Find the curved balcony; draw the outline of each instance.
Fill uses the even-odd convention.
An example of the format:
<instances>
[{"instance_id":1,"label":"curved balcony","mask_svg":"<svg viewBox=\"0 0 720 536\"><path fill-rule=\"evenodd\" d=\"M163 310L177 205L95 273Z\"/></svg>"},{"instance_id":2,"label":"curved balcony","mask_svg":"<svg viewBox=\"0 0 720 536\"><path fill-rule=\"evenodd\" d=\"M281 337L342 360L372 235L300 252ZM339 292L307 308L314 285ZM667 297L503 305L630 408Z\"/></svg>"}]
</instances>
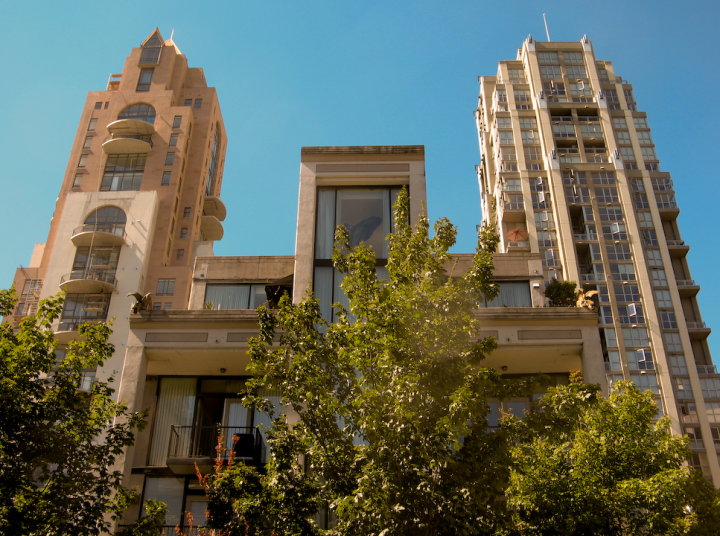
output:
<instances>
[{"instance_id":1,"label":"curved balcony","mask_svg":"<svg viewBox=\"0 0 720 536\"><path fill-rule=\"evenodd\" d=\"M114 154L141 154L148 153L152 148L152 141L151 136L143 134L128 132L118 132L113 134L108 138L104 142L102 146L105 153L109 155Z\"/></svg>"},{"instance_id":2,"label":"curved balcony","mask_svg":"<svg viewBox=\"0 0 720 536\"><path fill-rule=\"evenodd\" d=\"M117 289L118 282L115 276L115 270L106 270L102 271L99 270L95 271L75 271L65 275L61 279L59 287L69 293L76 293L83 294L107 292L113 292Z\"/></svg>"},{"instance_id":3,"label":"curved balcony","mask_svg":"<svg viewBox=\"0 0 720 536\"><path fill-rule=\"evenodd\" d=\"M204 215L201 218L201 231L206 241L214 241L222 239L224 235L224 229L218 218L214 216Z\"/></svg>"},{"instance_id":4,"label":"curved balcony","mask_svg":"<svg viewBox=\"0 0 720 536\"><path fill-rule=\"evenodd\" d=\"M125 223L120 224L106 224L108 225L86 224L74 229L71 238L72 242L77 246L121 246L126 244Z\"/></svg>"},{"instance_id":5,"label":"curved balcony","mask_svg":"<svg viewBox=\"0 0 720 536\"><path fill-rule=\"evenodd\" d=\"M219 197L215 196L205 196L204 201L203 210L203 214L209 216L214 216L220 221L224 221L227 212L226 207L224 203Z\"/></svg>"},{"instance_id":6,"label":"curved balcony","mask_svg":"<svg viewBox=\"0 0 720 536\"><path fill-rule=\"evenodd\" d=\"M107 127L108 132L112 134L126 133L130 134L147 135L149 136L155 133L154 125L143 120L135 119L120 119L109 124Z\"/></svg>"}]
</instances>

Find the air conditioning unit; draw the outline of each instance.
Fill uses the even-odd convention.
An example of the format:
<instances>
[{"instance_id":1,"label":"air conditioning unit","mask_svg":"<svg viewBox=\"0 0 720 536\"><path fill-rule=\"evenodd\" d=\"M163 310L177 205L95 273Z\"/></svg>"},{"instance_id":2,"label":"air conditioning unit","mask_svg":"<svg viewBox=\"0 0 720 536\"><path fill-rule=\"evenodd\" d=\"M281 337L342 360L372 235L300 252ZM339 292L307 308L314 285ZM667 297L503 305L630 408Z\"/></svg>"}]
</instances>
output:
<instances>
[{"instance_id":1,"label":"air conditioning unit","mask_svg":"<svg viewBox=\"0 0 720 536\"><path fill-rule=\"evenodd\" d=\"M632 303L627 306L628 316L637 316L637 307L635 303Z\"/></svg>"}]
</instances>

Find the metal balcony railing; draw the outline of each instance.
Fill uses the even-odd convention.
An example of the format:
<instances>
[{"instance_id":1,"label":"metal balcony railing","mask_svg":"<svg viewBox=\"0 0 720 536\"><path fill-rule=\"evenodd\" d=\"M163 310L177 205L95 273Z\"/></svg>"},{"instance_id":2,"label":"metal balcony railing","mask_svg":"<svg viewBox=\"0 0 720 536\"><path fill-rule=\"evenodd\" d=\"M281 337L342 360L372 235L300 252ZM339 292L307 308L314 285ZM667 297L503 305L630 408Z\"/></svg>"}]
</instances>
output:
<instances>
[{"instance_id":1,"label":"metal balcony railing","mask_svg":"<svg viewBox=\"0 0 720 536\"><path fill-rule=\"evenodd\" d=\"M575 240L581 241L585 241L598 240L598 235L595 233L586 233L584 234L575 234L573 235Z\"/></svg>"},{"instance_id":2,"label":"metal balcony railing","mask_svg":"<svg viewBox=\"0 0 720 536\"><path fill-rule=\"evenodd\" d=\"M105 319L91 318L87 318L83 319L69 319L61 320L59 324L58 331L62 332L73 331L78 331L79 326L83 324L88 323L103 321Z\"/></svg>"},{"instance_id":3,"label":"metal balcony railing","mask_svg":"<svg viewBox=\"0 0 720 536\"><path fill-rule=\"evenodd\" d=\"M120 223L118 224L86 224L74 229L72 234L75 235L86 232L99 232L111 234L126 238L125 227L125 223Z\"/></svg>"},{"instance_id":4,"label":"metal balcony railing","mask_svg":"<svg viewBox=\"0 0 720 536\"><path fill-rule=\"evenodd\" d=\"M62 276L60 282L61 285L67 281L76 280L89 280L102 282L110 284L116 288L119 281L115 278L116 270L100 270L96 271L90 270L78 270Z\"/></svg>"},{"instance_id":5,"label":"metal balcony railing","mask_svg":"<svg viewBox=\"0 0 720 536\"><path fill-rule=\"evenodd\" d=\"M697 284L693 281L695 280L683 280L677 279L676 282L677 286L694 286Z\"/></svg>"},{"instance_id":6,"label":"metal balcony railing","mask_svg":"<svg viewBox=\"0 0 720 536\"><path fill-rule=\"evenodd\" d=\"M699 374L717 374L717 369L715 365L697 365L697 370Z\"/></svg>"},{"instance_id":7,"label":"metal balcony railing","mask_svg":"<svg viewBox=\"0 0 720 536\"><path fill-rule=\"evenodd\" d=\"M704 322L687 322L687 328L690 329L706 329L707 327L706 323Z\"/></svg>"},{"instance_id":8,"label":"metal balcony railing","mask_svg":"<svg viewBox=\"0 0 720 536\"><path fill-rule=\"evenodd\" d=\"M667 245L670 246L685 246L685 242L682 240L667 240Z\"/></svg>"},{"instance_id":9,"label":"metal balcony railing","mask_svg":"<svg viewBox=\"0 0 720 536\"><path fill-rule=\"evenodd\" d=\"M248 463L260 463L262 459L263 442L261 433L258 429L251 427L186 426L171 425L170 439L168 453L168 458L208 458L215 459L220 455L221 459L227 460L231 457L241 459ZM218 436L224 436L222 446L218 447Z\"/></svg>"}]
</instances>

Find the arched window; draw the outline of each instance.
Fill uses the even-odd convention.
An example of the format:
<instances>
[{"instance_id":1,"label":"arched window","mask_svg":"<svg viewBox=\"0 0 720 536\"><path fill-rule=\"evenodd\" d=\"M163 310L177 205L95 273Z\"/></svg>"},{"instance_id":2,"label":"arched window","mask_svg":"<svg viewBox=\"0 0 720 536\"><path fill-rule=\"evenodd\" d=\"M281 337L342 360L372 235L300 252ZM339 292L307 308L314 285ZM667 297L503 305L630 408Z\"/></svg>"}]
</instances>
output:
<instances>
[{"instance_id":1,"label":"arched window","mask_svg":"<svg viewBox=\"0 0 720 536\"><path fill-rule=\"evenodd\" d=\"M156 114L155 110L152 106L145 104L135 104L126 108L119 114L118 119L133 119L145 121L151 124L154 124Z\"/></svg>"},{"instance_id":2,"label":"arched window","mask_svg":"<svg viewBox=\"0 0 720 536\"><path fill-rule=\"evenodd\" d=\"M122 234L127 220L124 211L116 207L111 206L107 206L98 209L90 214L85 221L85 226L95 229L118 234Z\"/></svg>"}]
</instances>

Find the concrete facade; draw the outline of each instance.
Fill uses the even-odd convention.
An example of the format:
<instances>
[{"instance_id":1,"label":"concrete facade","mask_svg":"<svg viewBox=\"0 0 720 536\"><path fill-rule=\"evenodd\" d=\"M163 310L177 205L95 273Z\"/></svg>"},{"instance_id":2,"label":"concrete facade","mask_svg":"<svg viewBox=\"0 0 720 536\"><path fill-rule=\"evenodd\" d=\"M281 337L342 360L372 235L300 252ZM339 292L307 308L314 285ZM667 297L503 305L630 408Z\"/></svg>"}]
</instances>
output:
<instances>
[{"instance_id":1,"label":"concrete facade","mask_svg":"<svg viewBox=\"0 0 720 536\"><path fill-rule=\"evenodd\" d=\"M691 278L686 258L689 246L682 240L676 218L679 214L670 173L661 171L646 114L638 109L631 84L615 72L612 62L596 59L591 41L584 37L578 42L538 42L528 37L513 60L500 61L496 76L479 76L480 90L476 120L481 157L477 171L485 223L500 233L502 251L526 251L540 254L545 281L555 278L576 281L586 290L600 291L600 333L608 383L626 378L654 391L676 434L688 434L693 450L693 464L720 486L720 468L716 451L720 448L720 376L712 362L707 343L710 330L702 321L696 298L699 288Z\"/></svg>"}]
</instances>

